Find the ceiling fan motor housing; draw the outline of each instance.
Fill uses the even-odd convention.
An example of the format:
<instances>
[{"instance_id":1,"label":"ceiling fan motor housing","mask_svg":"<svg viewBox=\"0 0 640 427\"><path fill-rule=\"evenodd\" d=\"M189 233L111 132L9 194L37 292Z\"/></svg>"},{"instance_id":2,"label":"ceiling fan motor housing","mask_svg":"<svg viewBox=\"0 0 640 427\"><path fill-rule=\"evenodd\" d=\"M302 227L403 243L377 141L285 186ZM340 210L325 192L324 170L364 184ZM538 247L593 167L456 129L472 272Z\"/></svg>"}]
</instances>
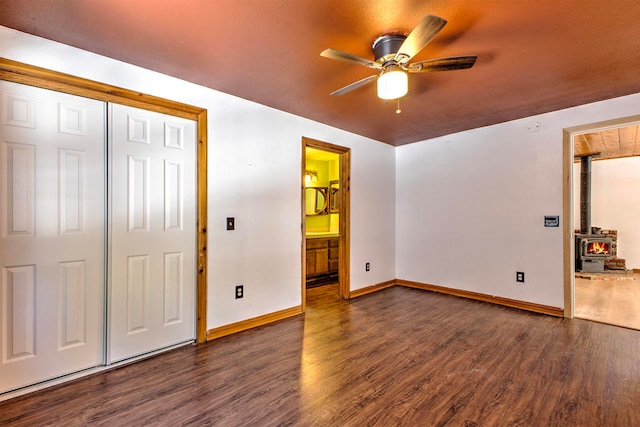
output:
<instances>
[{"instance_id":1,"label":"ceiling fan motor housing","mask_svg":"<svg viewBox=\"0 0 640 427\"><path fill-rule=\"evenodd\" d=\"M388 35L385 35L378 38L373 42L372 48L376 62L383 63L394 58L407 36L400 34L392 34Z\"/></svg>"}]
</instances>

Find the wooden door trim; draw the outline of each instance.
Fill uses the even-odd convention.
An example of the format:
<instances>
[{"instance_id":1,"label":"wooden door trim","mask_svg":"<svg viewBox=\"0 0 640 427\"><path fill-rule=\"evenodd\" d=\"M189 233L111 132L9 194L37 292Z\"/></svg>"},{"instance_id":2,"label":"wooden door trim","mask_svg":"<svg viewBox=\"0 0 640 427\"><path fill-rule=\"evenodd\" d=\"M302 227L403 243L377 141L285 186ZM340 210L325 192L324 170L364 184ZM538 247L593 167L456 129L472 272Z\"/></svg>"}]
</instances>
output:
<instances>
[{"instance_id":1,"label":"wooden door trim","mask_svg":"<svg viewBox=\"0 0 640 427\"><path fill-rule=\"evenodd\" d=\"M202 108L193 106L74 76L3 58L0 58L0 79L70 94L106 102L110 102L175 116L196 121L197 137L197 234L197 260L196 307L196 339L198 343L206 341L207 286L206 279L207 265L206 261L207 223L207 110Z\"/></svg>"},{"instance_id":2,"label":"wooden door trim","mask_svg":"<svg viewBox=\"0 0 640 427\"><path fill-rule=\"evenodd\" d=\"M350 293L350 179L350 148L340 146L302 136L301 185L301 238L302 242L301 249L301 255L302 275L301 279L302 305L302 311L306 309L306 219L305 183L306 161L306 148L308 147L339 154L340 186L340 193L339 250L339 296L343 299L350 299Z\"/></svg>"}]
</instances>

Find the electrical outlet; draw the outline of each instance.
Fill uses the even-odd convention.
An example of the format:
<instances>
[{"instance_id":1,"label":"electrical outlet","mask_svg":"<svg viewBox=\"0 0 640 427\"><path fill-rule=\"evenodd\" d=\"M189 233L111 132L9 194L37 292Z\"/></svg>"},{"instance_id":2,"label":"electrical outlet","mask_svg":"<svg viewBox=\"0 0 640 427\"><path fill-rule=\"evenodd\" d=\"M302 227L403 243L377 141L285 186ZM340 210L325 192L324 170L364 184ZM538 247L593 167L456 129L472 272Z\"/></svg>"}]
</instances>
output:
<instances>
[{"instance_id":1,"label":"electrical outlet","mask_svg":"<svg viewBox=\"0 0 640 427\"><path fill-rule=\"evenodd\" d=\"M519 282L524 283L525 281L525 273L523 272L516 272L516 281Z\"/></svg>"},{"instance_id":2,"label":"electrical outlet","mask_svg":"<svg viewBox=\"0 0 640 427\"><path fill-rule=\"evenodd\" d=\"M226 229L229 230L234 230L235 228L235 218L233 217L227 217L226 220Z\"/></svg>"},{"instance_id":3,"label":"electrical outlet","mask_svg":"<svg viewBox=\"0 0 640 427\"><path fill-rule=\"evenodd\" d=\"M243 285L237 285L235 288L235 298L238 299L243 298Z\"/></svg>"},{"instance_id":4,"label":"electrical outlet","mask_svg":"<svg viewBox=\"0 0 640 427\"><path fill-rule=\"evenodd\" d=\"M370 270L370 264L368 261L365 265L365 271L369 272Z\"/></svg>"}]
</instances>

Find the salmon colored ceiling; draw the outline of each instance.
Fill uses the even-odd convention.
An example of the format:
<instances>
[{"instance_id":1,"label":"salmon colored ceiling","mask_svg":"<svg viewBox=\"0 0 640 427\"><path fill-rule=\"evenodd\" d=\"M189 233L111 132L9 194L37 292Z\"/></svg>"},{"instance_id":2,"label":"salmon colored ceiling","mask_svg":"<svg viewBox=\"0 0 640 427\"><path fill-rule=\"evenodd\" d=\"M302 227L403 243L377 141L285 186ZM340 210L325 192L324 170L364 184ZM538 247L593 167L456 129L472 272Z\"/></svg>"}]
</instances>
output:
<instances>
[{"instance_id":1,"label":"salmon colored ceiling","mask_svg":"<svg viewBox=\"0 0 640 427\"><path fill-rule=\"evenodd\" d=\"M614 97L640 92L640 1L629 0L220 0L0 0L0 25L6 26L170 75L397 146L434 137ZM408 32L428 13L447 19L448 24L413 61L460 55L478 55L476 65L472 69L410 75L409 94L401 100L402 114L395 114L395 102L386 103L376 97L375 82L339 97L328 96L330 92L375 73L368 68L321 57L320 52L329 47L372 59L371 44L381 34L397 31Z\"/></svg>"}]
</instances>

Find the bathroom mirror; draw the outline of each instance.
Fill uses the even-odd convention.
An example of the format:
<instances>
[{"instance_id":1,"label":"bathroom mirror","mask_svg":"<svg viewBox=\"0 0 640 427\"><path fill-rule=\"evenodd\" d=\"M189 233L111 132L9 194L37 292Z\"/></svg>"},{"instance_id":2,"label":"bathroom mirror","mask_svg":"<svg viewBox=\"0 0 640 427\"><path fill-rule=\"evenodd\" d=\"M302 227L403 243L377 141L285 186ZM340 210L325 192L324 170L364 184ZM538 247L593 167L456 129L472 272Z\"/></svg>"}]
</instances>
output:
<instances>
[{"instance_id":1,"label":"bathroom mirror","mask_svg":"<svg viewBox=\"0 0 640 427\"><path fill-rule=\"evenodd\" d=\"M339 180L330 181L328 192L329 200L329 210L328 208L329 213L339 213L340 209L340 201L339 184Z\"/></svg>"},{"instance_id":2,"label":"bathroom mirror","mask_svg":"<svg viewBox=\"0 0 640 427\"><path fill-rule=\"evenodd\" d=\"M307 216L322 215L328 214L327 210L328 204L328 196L327 198L328 191L327 187L305 187L305 211Z\"/></svg>"}]
</instances>

